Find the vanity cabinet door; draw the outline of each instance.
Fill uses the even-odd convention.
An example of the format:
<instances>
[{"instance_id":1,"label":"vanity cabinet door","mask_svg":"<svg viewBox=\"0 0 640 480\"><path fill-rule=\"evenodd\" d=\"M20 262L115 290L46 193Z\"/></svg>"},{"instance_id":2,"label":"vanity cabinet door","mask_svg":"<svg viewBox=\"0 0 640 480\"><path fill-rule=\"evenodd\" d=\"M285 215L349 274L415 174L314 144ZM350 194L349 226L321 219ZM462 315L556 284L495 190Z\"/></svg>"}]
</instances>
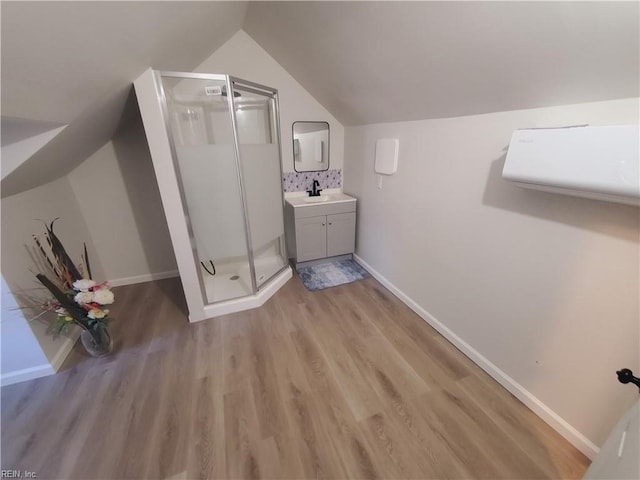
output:
<instances>
[{"instance_id":1,"label":"vanity cabinet door","mask_svg":"<svg viewBox=\"0 0 640 480\"><path fill-rule=\"evenodd\" d=\"M297 261L299 262L312 260L325 257L327 256L327 235L326 230L327 216L319 216L317 217L301 218L297 219L295 223L297 251Z\"/></svg>"},{"instance_id":2,"label":"vanity cabinet door","mask_svg":"<svg viewBox=\"0 0 640 480\"><path fill-rule=\"evenodd\" d=\"M355 246L355 226L356 212L327 215L327 250L326 255L328 257L347 254L354 252Z\"/></svg>"}]
</instances>

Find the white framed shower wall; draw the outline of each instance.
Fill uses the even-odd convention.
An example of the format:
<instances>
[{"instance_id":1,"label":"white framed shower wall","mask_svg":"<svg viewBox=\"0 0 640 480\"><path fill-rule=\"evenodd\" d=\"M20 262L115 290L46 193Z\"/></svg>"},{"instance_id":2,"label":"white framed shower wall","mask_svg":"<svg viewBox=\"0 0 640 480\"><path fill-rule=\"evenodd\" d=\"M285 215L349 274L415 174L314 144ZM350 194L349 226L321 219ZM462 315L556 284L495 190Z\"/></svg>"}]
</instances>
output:
<instances>
[{"instance_id":1,"label":"white framed shower wall","mask_svg":"<svg viewBox=\"0 0 640 480\"><path fill-rule=\"evenodd\" d=\"M217 316L258 307L265 303L287 281L292 277L291 267L287 266L256 292L247 296L210 304L205 303L203 292L199 279L198 260L195 256L184 207L170 141L161 104L159 100L161 94L157 86L154 70L150 68L134 81L134 85L161 197L163 207L189 312L190 323ZM224 79L225 75L202 75L202 77ZM200 74L193 74L193 78L198 78Z\"/></svg>"}]
</instances>

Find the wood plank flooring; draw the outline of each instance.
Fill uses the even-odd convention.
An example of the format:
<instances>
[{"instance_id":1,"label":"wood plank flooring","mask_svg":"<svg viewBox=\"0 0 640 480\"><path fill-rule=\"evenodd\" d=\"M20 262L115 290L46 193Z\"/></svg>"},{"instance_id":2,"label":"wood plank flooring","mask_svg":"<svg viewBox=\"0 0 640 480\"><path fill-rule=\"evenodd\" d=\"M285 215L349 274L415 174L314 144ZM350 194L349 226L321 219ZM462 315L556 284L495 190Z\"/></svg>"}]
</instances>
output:
<instances>
[{"instance_id":1,"label":"wood plank flooring","mask_svg":"<svg viewBox=\"0 0 640 480\"><path fill-rule=\"evenodd\" d=\"M112 329L116 352L108 358L88 358L78 343L59 374L2 388L2 469L36 471L38 478L119 479L130 478L173 479L196 478L289 478L540 479L581 478L589 463L587 459L372 278L319 292L308 292L295 276L264 307L189 325L178 278L117 288Z\"/></svg>"}]
</instances>

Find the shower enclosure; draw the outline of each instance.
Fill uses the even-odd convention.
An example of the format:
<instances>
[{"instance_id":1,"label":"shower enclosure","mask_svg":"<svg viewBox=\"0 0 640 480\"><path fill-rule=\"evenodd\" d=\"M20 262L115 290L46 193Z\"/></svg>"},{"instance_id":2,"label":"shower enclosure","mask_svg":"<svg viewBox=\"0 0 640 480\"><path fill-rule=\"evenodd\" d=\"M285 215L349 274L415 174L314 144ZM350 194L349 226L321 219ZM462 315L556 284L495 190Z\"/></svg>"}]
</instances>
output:
<instances>
[{"instance_id":1,"label":"shower enclosure","mask_svg":"<svg viewBox=\"0 0 640 480\"><path fill-rule=\"evenodd\" d=\"M259 306L292 276L287 260L284 235L282 178L277 90L226 75L163 72L147 70L134 84L189 311L190 320L194 321Z\"/></svg>"}]
</instances>

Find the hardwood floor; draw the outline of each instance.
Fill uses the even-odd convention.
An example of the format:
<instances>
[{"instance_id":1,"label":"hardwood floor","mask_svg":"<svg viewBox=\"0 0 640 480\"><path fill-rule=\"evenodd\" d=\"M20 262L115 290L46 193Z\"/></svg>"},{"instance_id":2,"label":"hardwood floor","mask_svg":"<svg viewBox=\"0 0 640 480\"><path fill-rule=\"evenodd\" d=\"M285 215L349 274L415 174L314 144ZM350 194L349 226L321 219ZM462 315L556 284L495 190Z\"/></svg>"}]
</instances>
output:
<instances>
[{"instance_id":1,"label":"hardwood floor","mask_svg":"<svg viewBox=\"0 0 640 480\"><path fill-rule=\"evenodd\" d=\"M295 276L262 308L188 325L179 280L173 279L117 288L112 333L116 343L114 355L99 360L87 357L78 343L59 374L2 388L2 469L35 471L39 478L117 479L124 478L416 478L481 478L494 479L581 478L589 461L372 278L319 292L308 292Z\"/></svg>"}]
</instances>

